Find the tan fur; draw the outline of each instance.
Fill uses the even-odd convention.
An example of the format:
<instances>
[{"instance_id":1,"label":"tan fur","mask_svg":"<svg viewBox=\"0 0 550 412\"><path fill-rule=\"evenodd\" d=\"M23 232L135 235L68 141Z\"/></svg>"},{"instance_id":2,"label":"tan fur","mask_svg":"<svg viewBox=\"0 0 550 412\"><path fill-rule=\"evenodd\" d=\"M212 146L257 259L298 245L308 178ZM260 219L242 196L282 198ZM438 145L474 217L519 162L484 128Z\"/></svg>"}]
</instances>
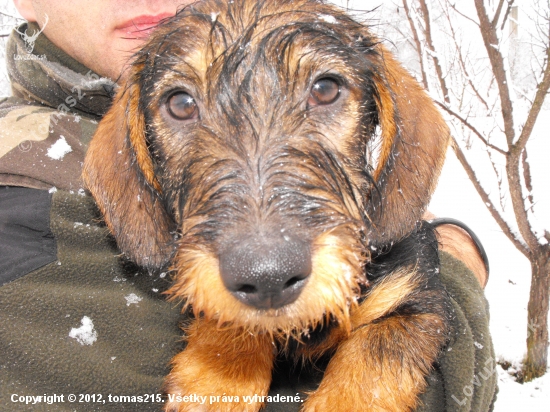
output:
<instances>
[{"instance_id":1,"label":"tan fur","mask_svg":"<svg viewBox=\"0 0 550 412\"><path fill-rule=\"evenodd\" d=\"M413 228L403 223L407 221L411 225L420 220L426 209L428 199L435 189L437 181L433 176L438 176L442 167L449 140L449 131L432 101L421 87L382 45L380 49L386 70L385 80L377 83L381 96L379 104L382 115L381 124L384 146L381 154L388 159L390 147L393 154L400 153L392 162L381 162L376 172L376 180L382 183L381 187L382 205L376 210L368 208L369 215L379 217L373 221L378 230L371 231L370 236L373 240L384 243L392 239L398 239ZM396 133L393 138L389 136L392 132Z\"/></svg>"},{"instance_id":2,"label":"tan fur","mask_svg":"<svg viewBox=\"0 0 550 412\"><path fill-rule=\"evenodd\" d=\"M377 320L389 314L402 303L405 302L410 295L418 286L419 275L413 270L407 270L405 267L402 272L397 272L378 284L370 291L367 299L359 305L355 305L351 310L349 322L333 329L327 339L319 345L311 347L303 346L300 350L300 355L307 359L313 360L323 355L328 352L334 351L344 340L349 338L350 334L356 330Z\"/></svg>"},{"instance_id":3,"label":"tan fur","mask_svg":"<svg viewBox=\"0 0 550 412\"><path fill-rule=\"evenodd\" d=\"M266 396L269 388L274 354L273 342L268 335L254 335L240 329L219 330L215 321L207 321L198 319L187 330L187 348L172 360L173 368L166 382L166 392L176 396L195 394L209 397L205 405L182 401L168 402L166 411L184 411L211 410L229 412L241 412L256 411L262 406L262 402L247 403L243 401L243 396ZM210 401L210 396L222 396L239 396L239 402Z\"/></svg>"},{"instance_id":4,"label":"tan fur","mask_svg":"<svg viewBox=\"0 0 550 412\"><path fill-rule=\"evenodd\" d=\"M141 174L143 170L147 171L151 160L148 154L143 153L145 145L142 118L136 110L137 95L130 90L121 89L115 102L100 124L88 149L83 172L83 178L105 218L107 224L117 239L119 247L125 251L131 259L141 265L151 267L157 266L167 259L169 252L165 245L171 242L171 221L159 201L156 193L145 185ZM142 143L134 145L126 138L129 134ZM137 147L141 147L138 151L139 155L133 150ZM155 182L150 175L147 181ZM135 161L141 156L141 163Z\"/></svg>"},{"instance_id":5,"label":"tan fur","mask_svg":"<svg viewBox=\"0 0 550 412\"><path fill-rule=\"evenodd\" d=\"M180 250L175 259L174 270L180 271L175 276L174 286L167 292L174 299L186 296L185 305L191 305L197 316L201 314L206 320L216 320L219 328L242 327L254 334L268 334L272 336L286 339L293 334L297 339L303 331L324 321L330 313L342 325L350 330L350 308L356 305L357 288L361 278L362 270L361 261L357 251L352 250L356 239L341 234L327 233L313 243L312 273L304 290L296 301L279 309L259 310L247 306L233 298L224 286L219 275L217 258L193 245L188 245Z\"/></svg>"},{"instance_id":6,"label":"tan fur","mask_svg":"<svg viewBox=\"0 0 550 412\"><path fill-rule=\"evenodd\" d=\"M260 12L256 0L238 0L229 2L206 0L195 5L203 12L189 16L178 26L163 25L153 36L147 53L139 56L93 139L84 166L84 180L96 200L122 251L138 264L154 269L169 267L175 281L167 295L193 311L196 318L186 330L188 347L174 358L165 389L169 395L266 395L270 384L275 350L286 350L293 339L299 343L296 355L311 360L328 353L334 353L319 389L311 394L302 411L409 411L417 406L417 396L425 387L425 378L445 341L446 326L441 316L429 313L413 315L394 314L395 310L409 299L418 298L422 278L413 266L399 269L374 286L368 284L365 272L372 245L387 245L409 234L423 214L436 183L448 144L448 130L427 94L365 27L350 22L341 10L319 2L278 0L263 2ZM287 176L308 178L303 193L328 206L335 225L310 237L311 273L296 300L276 309L258 309L238 301L226 288L220 275L219 246L210 245L199 229L208 219L207 207L227 176L219 164L227 162L242 174L233 182L248 188L242 195L224 199L238 209L252 210L236 230L242 235L268 221L264 228L273 232L284 219L265 205L285 183L259 167L269 155L280 160L275 166ZM311 40L297 36L284 52L275 48L263 50L267 61L285 63L274 76L260 64L250 86L247 120L226 121L229 102L223 108L216 93L228 48L251 33L245 48L257 50L269 30L305 21L314 24L322 15L339 19L333 30L360 27L359 37L338 32L346 46L366 37L373 40L372 52L363 61L373 66L373 96L380 135L378 164L361 164L375 131L360 122L368 106L356 70L335 55L330 63L311 52ZM352 81L334 110L322 112L304 109L312 82L329 68ZM289 165L277 150L285 146L310 155L314 136L334 155L347 178L316 173L318 158L311 156ZM193 95L200 112L200 124L178 122L166 115L166 95L182 89ZM241 401L203 406L180 402L167 403L166 411L258 411L263 403L246 404ZM331 323L335 325L323 343L309 348L304 338L312 329ZM224 86L240 90L249 62L244 58ZM162 58L167 53L173 58L169 71L148 61ZM140 90L140 80L156 81L148 91ZM375 186L361 180L369 167ZM139 100L148 92L146 103ZM341 186L346 190L329 190Z\"/></svg>"},{"instance_id":7,"label":"tan fur","mask_svg":"<svg viewBox=\"0 0 550 412\"><path fill-rule=\"evenodd\" d=\"M395 316L386 318L379 322L366 325L354 331L349 338L340 344L329 364L322 382L318 389L310 395L303 408L303 412L321 412L335 410L342 412L369 411L380 412L405 412L414 410L418 404L417 395L425 389L426 383L424 378L429 371L438 354L440 342L432 337L438 335L438 327L443 335L444 325L439 317L429 314L408 316Z\"/></svg>"},{"instance_id":8,"label":"tan fur","mask_svg":"<svg viewBox=\"0 0 550 412\"><path fill-rule=\"evenodd\" d=\"M149 152L146 146L145 131L145 120L141 111L138 106L139 102L138 98L139 94L138 86L134 84L129 88L130 97L128 111L129 117L126 119L127 123L126 127L129 131L128 136L135 154L137 162L147 182L158 191L161 192L161 188L156 178L154 173L152 160Z\"/></svg>"}]
</instances>

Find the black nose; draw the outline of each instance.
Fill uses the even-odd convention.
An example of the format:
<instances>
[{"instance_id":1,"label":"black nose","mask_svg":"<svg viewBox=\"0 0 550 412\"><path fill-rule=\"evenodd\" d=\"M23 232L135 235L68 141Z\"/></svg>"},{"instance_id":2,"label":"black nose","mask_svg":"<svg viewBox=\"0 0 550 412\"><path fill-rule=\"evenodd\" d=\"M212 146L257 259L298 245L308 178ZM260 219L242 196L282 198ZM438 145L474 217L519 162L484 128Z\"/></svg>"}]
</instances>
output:
<instances>
[{"instance_id":1,"label":"black nose","mask_svg":"<svg viewBox=\"0 0 550 412\"><path fill-rule=\"evenodd\" d=\"M240 301L250 306L260 309L278 308L291 303L297 299L311 272L311 258L308 243L286 236L277 234L276 236L264 235L257 235L249 236L233 243L221 253L219 257L221 274L225 287Z\"/></svg>"}]
</instances>

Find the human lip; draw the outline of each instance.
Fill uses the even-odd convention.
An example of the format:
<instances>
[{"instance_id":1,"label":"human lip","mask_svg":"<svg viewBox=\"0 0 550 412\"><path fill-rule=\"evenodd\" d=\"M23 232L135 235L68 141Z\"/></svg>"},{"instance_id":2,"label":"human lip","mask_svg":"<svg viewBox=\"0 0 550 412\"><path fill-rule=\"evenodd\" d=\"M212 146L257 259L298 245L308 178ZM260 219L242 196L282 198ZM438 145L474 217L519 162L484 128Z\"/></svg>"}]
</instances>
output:
<instances>
[{"instance_id":1,"label":"human lip","mask_svg":"<svg viewBox=\"0 0 550 412\"><path fill-rule=\"evenodd\" d=\"M115 27L116 32L123 37L130 35L133 38L141 38L148 37L151 32L158 24L163 19L173 16L174 14L166 13L155 15L144 15L135 17L124 22Z\"/></svg>"}]
</instances>

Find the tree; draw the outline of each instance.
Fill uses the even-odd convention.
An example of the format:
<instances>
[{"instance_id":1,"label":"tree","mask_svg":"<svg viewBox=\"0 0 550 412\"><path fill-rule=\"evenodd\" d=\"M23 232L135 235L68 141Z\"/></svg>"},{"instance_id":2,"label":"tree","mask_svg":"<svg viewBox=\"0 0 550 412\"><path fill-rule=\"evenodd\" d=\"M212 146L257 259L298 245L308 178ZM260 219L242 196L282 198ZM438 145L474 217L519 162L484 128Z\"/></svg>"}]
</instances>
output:
<instances>
[{"instance_id":1,"label":"tree","mask_svg":"<svg viewBox=\"0 0 550 412\"><path fill-rule=\"evenodd\" d=\"M408 32L403 32L403 25L395 28L411 40L410 47L416 52L419 77L446 115L453 130L452 148L486 206L502 230L518 250L528 258L531 264L531 285L528 309L528 323L527 354L524 360L521 378L526 382L546 373L548 357L548 323L550 280L550 232L539 225L536 219L537 202L528 154L529 142L535 132L535 126L546 100L550 86L550 0L532 0L532 4L523 1L530 24L521 34L517 19L519 8L512 0L475 0L471 2L457 2L449 0L396 0L397 5L406 19ZM480 179L480 158L469 154L471 146L481 146L487 155L483 160L489 164L494 176L493 180ZM508 214L507 204L512 206L512 219ZM483 47L475 47L476 42Z\"/></svg>"}]
</instances>

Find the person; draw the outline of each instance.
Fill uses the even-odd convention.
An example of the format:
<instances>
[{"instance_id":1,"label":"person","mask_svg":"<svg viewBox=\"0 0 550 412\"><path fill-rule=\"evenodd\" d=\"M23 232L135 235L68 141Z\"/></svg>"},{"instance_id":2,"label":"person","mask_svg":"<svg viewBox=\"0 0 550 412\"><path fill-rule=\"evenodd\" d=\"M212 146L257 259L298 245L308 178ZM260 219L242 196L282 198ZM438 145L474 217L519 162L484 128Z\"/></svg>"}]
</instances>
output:
<instances>
[{"instance_id":1,"label":"person","mask_svg":"<svg viewBox=\"0 0 550 412\"><path fill-rule=\"evenodd\" d=\"M121 258L114 242L80 180L82 162L98 122L109 107L115 87L131 57L157 23L192 1L188 0L135 0L122 2L114 0L13 0L20 14L27 20L11 34L6 52L13 96L0 101L0 256L0 410L142 410L160 410L162 380L168 373L170 359L184 347L179 323L182 319L179 307L165 300L162 293L170 286L167 273L147 273ZM496 392L495 362L488 326L488 309L480 284L484 286L487 276L469 236L455 228L440 226L439 233L454 233L444 238L444 248L459 258L443 253L441 276L453 300L453 336L429 379L429 389L423 396L422 411L459 410L484 411L492 409ZM294 395L314 388L318 376L313 372L294 373L281 364L269 394ZM267 411L296 411L299 404L267 404ZM480 372L483 377L478 385L471 382ZM465 255L470 257L465 266L460 258Z\"/></svg>"}]
</instances>

